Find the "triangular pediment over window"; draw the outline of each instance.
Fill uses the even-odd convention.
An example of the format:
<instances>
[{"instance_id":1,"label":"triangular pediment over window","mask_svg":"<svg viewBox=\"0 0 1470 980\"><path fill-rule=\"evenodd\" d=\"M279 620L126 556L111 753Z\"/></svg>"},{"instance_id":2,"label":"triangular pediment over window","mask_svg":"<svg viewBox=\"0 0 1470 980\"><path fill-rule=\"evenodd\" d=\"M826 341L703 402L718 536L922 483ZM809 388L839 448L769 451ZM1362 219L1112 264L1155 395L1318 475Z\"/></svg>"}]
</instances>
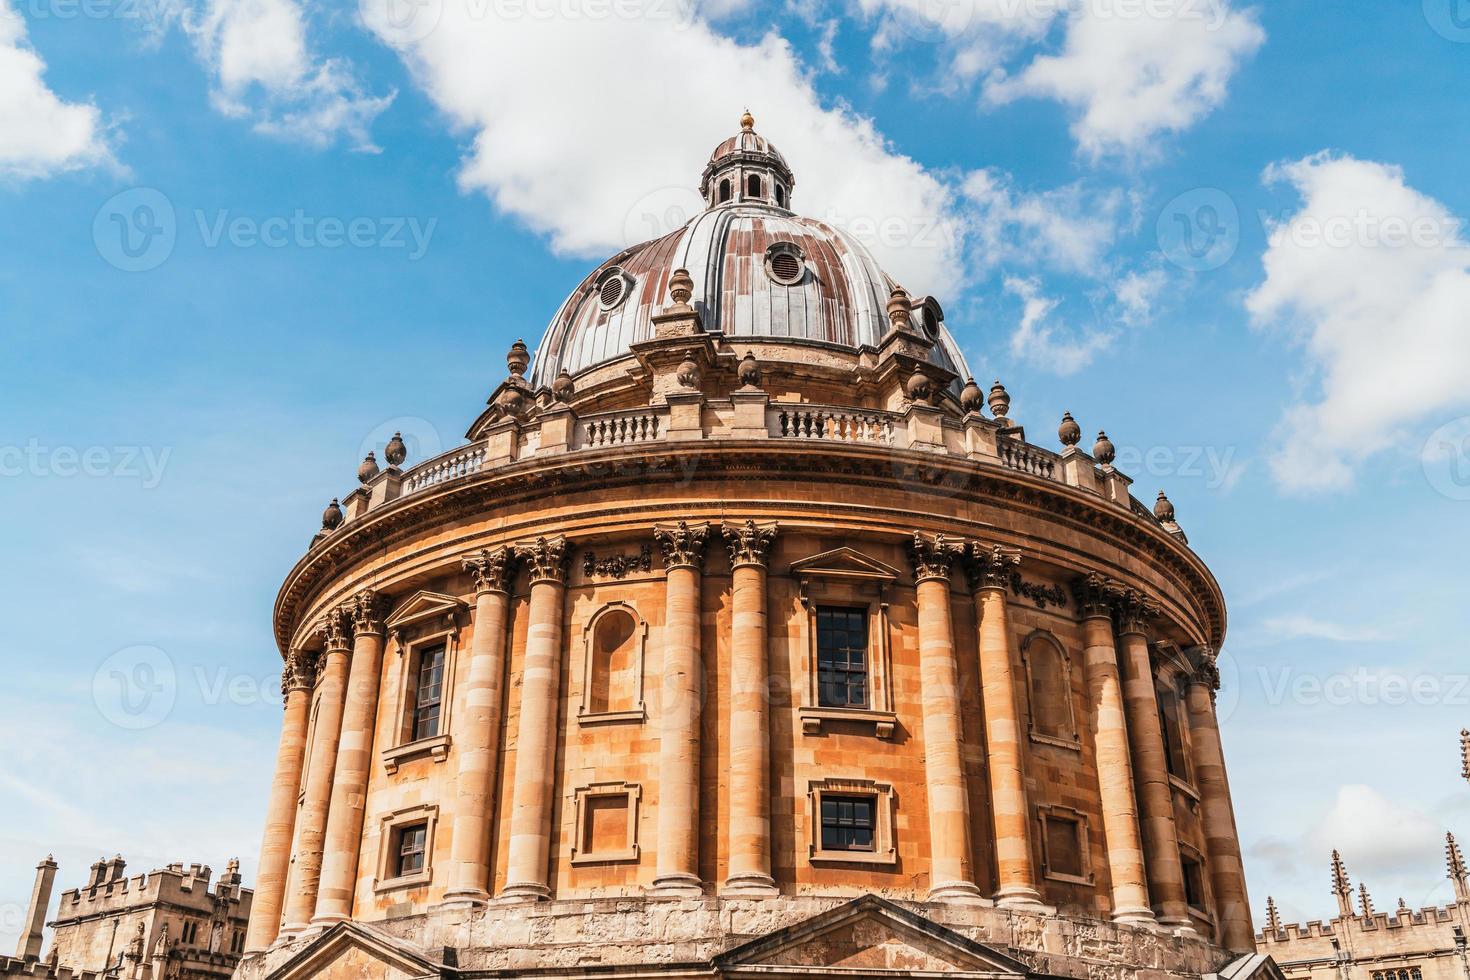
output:
<instances>
[{"instance_id":1,"label":"triangular pediment over window","mask_svg":"<svg viewBox=\"0 0 1470 980\"><path fill-rule=\"evenodd\" d=\"M268 980L359 980L370 977L376 980L435 980L461 976L457 970L434 961L417 948L362 924L344 921L332 927L284 964L269 974Z\"/></svg>"},{"instance_id":2,"label":"triangular pediment over window","mask_svg":"<svg viewBox=\"0 0 1470 980\"><path fill-rule=\"evenodd\" d=\"M1267 954L1253 953L1242 955L1214 974L1207 974L1202 980L1285 980L1285 975L1273 958Z\"/></svg>"},{"instance_id":3,"label":"triangular pediment over window","mask_svg":"<svg viewBox=\"0 0 1470 980\"><path fill-rule=\"evenodd\" d=\"M384 624L388 630L392 630L431 620L454 622L456 617L469 608L465 602L455 597L425 590L420 590L401 602Z\"/></svg>"},{"instance_id":4,"label":"triangular pediment over window","mask_svg":"<svg viewBox=\"0 0 1470 980\"><path fill-rule=\"evenodd\" d=\"M715 959L714 966L725 977L760 976L765 979L847 976L858 978L940 973L963 980L1020 980L1028 975L1026 964L886 900L869 895L730 950Z\"/></svg>"},{"instance_id":5,"label":"triangular pediment over window","mask_svg":"<svg viewBox=\"0 0 1470 980\"><path fill-rule=\"evenodd\" d=\"M868 579L890 582L900 577L899 571L877 560L848 547L841 547L793 562L790 568L790 574L796 577L819 578L851 578Z\"/></svg>"}]
</instances>

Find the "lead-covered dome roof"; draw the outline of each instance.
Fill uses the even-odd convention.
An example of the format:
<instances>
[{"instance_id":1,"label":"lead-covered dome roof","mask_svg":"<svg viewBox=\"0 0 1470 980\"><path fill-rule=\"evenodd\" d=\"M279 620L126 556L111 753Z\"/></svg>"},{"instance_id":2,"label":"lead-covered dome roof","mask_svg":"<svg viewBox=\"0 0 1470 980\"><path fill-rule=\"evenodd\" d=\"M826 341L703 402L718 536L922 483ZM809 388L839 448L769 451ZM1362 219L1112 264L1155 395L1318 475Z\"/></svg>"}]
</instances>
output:
<instances>
[{"instance_id":1,"label":"lead-covered dome roof","mask_svg":"<svg viewBox=\"0 0 1470 980\"><path fill-rule=\"evenodd\" d=\"M859 240L823 222L795 214L788 207L795 180L781 153L756 132L747 112L740 133L718 145L700 181L707 207L677 231L626 249L593 270L561 305L543 336L530 377L535 386L549 385L564 368L573 375L629 354L630 345L653 337L653 315L670 303L669 280L676 269L687 269L693 281L692 302L706 331L730 337L829 345L852 350L878 344L890 326L886 307L895 284ZM929 355L932 362L963 377L967 374L963 359L944 325L942 309L933 299L914 299L913 324L936 342Z\"/></svg>"}]
</instances>

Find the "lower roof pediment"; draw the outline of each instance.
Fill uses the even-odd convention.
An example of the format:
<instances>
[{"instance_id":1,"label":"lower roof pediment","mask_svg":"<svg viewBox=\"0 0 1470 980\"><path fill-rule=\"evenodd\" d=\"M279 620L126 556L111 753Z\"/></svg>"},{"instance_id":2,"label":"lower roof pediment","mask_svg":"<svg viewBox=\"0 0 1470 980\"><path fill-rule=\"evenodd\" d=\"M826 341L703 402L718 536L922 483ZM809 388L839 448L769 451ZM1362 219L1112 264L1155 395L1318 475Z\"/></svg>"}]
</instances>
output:
<instances>
[{"instance_id":1,"label":"lower roof pediment","mask_svg":"<svg viewBox=\"0 0 1470 980\"><path fill-rule=\"evenodd\" d=\"M306 980L311 977L329 980L361 980L368 977L384 980L431 980L459 976L458 971L430 959L420 950L398 939L356 922L342 922L327 930L284 964L270 973L267 980Z\"/></svg>"}]
</instances>

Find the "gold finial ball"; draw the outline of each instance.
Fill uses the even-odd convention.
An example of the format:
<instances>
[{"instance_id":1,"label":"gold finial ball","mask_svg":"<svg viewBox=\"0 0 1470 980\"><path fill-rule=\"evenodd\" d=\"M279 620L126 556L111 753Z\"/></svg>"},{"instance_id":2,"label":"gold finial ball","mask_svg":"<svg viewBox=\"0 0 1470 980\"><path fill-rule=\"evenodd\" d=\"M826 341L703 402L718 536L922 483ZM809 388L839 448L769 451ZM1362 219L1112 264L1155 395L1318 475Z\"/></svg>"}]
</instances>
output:
<instances>
[{"instance_id":1,"label":"gold finial ball","mask_svg":"<svg viewBox=\"0 0 1470 980\"><path fill-rule=\"evenodd\" d=\"M740 123L742 131L753 131L755 122L753 116L747 108L741 116Z\"/></svg>"}]
</instances>

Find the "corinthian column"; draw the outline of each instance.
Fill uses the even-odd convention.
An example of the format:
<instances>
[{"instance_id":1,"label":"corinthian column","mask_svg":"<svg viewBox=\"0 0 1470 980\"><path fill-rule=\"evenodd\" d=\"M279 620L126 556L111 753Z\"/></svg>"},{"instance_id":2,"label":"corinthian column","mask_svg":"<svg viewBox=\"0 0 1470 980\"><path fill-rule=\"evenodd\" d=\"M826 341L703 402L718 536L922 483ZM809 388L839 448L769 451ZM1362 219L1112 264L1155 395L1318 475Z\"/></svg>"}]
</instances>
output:
<instances>
[{"instance_id":1,"label":"corinthian column","mask_svg":"<svg viewBox=\"0 0 1470 980\"><path fill-rule=\"evenodd\" d=\"M1121 640L1125 707L1146 858L1147 883L1157 908L1160 924L1192 934L1185 891L1174 812L1173 795L1168 772L1152 661L1146 635L1148 623L1158 612L1155 603L1130 589L1118 601L1118 634Z\"/></svg>"},{"instance_id":2,"label":"corinthian column","mask_svg":"<svg viewBox=\"0 0 1470 980\"><path fill-rule=\"evenodd\" d=\"M458 761L449 871L444 905L480 906L489 899L490 836L495 776L498 768L505 671L509 593L514 561L508 548L486 550L463 560L463 567L476 581L476 601L468 669L464 687L462 714L456 726L455 743Z\"/></svg>"},{"instance_id":3,"label":"corinthian column","mask_svg":"<svg viewBox=\"0 0 1470 980\"><path fill-rule=\"evenodd\" d=\"M979 660L991 807L997 855L997 890L994 897L998 905L1010 907L1041 907L1030 830L1030 809L1023 774L1023 756L1015 674L1012 668L1007 610L1011 575L1021 560L1018 552L970 543L967 566L979 636Z\"/></svg>"},{"instance_id":4,"label":"corinthian column","mask_svg":"<svg viewBox=\"0 0 1470 980\"><path fill-rule=\"evenodd\" d=\"M701 689L700 636L700 587L702 559L710 528L708 524L691 526L681 522L672 526L655 526L654 535L662 550L667 574L662 693L660 703L658 819L657 861L652 894L664 897L697 897L702 894L698 853Z\"/></svg>"},{"instance_id":5,"label":"corinthian column","mask_svg":"<svg viewBox=\"0 0 1470 980\"><path fill-rule=\"evenodd\" d=\"M930 901L977 901L981 895L973 880L970 818L961 747L960 707L950 599L950 572L961 547L939 534L929 537L916 532L910 549L916 582L925 770L930 833Z\"/></svg>"},{"instance_id":6,"label":"corinthian column","mask_svg":"<svg viewBox=\"0 0 1470 980\"><path fill-rule=\"evenodd\" d=\"M245 949L251 952L267 949L278 935L290 858L305 747L308 709L315 672L315 654L293 651L288 655L282 675L282 689L285 710L274 778L271 789Z\"/></svg>"},{"instance_id":7,"label":"corinthian column","mask_svg":"<svg viewBox=\"0 0 1470 980\"><path fill-rule=\"evenodd\" d=\"M744 525L724 525L722 530L729 548L732 570L732 637L730 671L730 803L728 871L723 893L766 898L778 894L771 872L769 793L769 744L766 579L769 550L778 530L774 523L759 525L747 520Z\"/></svg>"},{"instance_id":8,"label":"corinthian column","mask_svg":"<svg viewBox=\"0 0 1470 980\"><path fill-rule=\"evenodd\" d=\"M1098 773L1105 842L1112 885L1113 920L1136 924L1154 924L1154 916L1149 905L1140 832L1136 808L1126 720L1113 632L1112 607L1121 590L1094 572L1077 581L1075 588L1082 615L1090 722Z\"/></svg>"},{"instance_id":9,"label":"corinthian column","mask_svg":"<svg viewBox=\"0 0 1470 980\"><path fill-rule=\"evenodd\" d=\"M323 623L324 651L319 660L316 684L316 704L304 793L297 822L295 859L282 934L294 934L306 929L315 912L323 860L324 842L343 715L348 667L348 652L352 634L352 619L345 610L337 609L328 613Z\"/></svg>"},{"instance_id":10,"label":"corinthian column","mask_svg":"<svg viewBox=\"0 0 1470 980\"><path fill-rule=\"evenodd\" d=\"M568 549L564 536L517 543L513 554L527 564L530 572L529 620L522 676L520 712L518 720L516 762L510 819L510 842L506 882L500 898L510 903L549 899L549 858L552 800L557 780L554 772Z\"/></svg>"},{"instance_id":11,"label":"corinthian column","mask_svg":"<svg viewBox=\"0 0 1470 980\"><path fill-rule=\"evenodd\" d=\"M354 642L328 819L317 909L310 923L315 927L325 927L351 917L357 878L367 785L370 772L384 642L383 597L370 588L356 594L351 607L354 630Z\"/></svg>"},{"instance_id":12,"label":"corinthian column","mask_svg":"<svg viewBox=\"0 0 1470 980\"><path fill-rule=\"evenodd\" d=\"M1211 653L1204 651L1200 665L1189 686L1188 701L1194 768L1201 797L1202 824L1206 840L1207 861L1221 932L1219 943L1234 951L1254 950L1254 933L1238 838L1215 709L1215 692L1219 686L1219 673Z\"/></svg>"}]
</instances>

